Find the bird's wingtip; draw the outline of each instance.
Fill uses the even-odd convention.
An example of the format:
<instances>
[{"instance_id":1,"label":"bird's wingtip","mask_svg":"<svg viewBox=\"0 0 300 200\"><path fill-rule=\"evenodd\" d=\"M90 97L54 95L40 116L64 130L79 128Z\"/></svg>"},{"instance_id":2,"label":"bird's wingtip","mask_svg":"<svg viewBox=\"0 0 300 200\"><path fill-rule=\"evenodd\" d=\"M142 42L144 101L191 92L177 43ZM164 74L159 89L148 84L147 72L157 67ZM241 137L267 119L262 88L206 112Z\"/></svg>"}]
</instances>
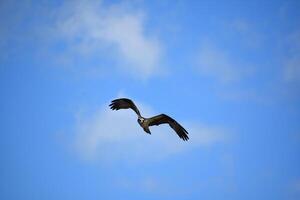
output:
<instances>
[{"instance_id":1,"label":"bird's wingtip","mask_svg":"<svg viewBox=\"0 0 300 200\"><path fill-rule=\"evenodd\" d=\"M110 109L115 110L116 108L114 103L110 103L112 104L109 104Z\"/></svg>"},{"instance_id":2,"label":"bird's wingtip","mask_svg":"<svg viewBox=\"0 0 300 200\"><path fill-rule=\"evenodd\" d=\"M189 139L190 138L186 135L181 138L185 141L188 141Z\"/></svg>"}]
</instances>

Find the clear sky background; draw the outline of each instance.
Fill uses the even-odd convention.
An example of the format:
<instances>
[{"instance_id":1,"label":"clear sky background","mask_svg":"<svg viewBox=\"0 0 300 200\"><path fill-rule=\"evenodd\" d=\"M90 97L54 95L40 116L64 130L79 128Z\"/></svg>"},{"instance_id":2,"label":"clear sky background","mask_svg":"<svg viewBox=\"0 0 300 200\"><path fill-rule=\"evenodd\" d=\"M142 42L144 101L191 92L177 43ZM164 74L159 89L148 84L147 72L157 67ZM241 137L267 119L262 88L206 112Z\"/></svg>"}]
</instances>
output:
<instances>
[{"instance_id":1,"label":"clear sky background","mask_svg":"<svg viewBox=\"0 0 300 200\"><path fill-rule=\"evenodd\" d=\"M251 200L255 199L290 200L300 199L300 8L300 1L285 0L261 1L205 1L145 1L141 0L127 1L33 1L1 0L0 8L0 199L10 200L85 199L236 199ZM126 110L116 112L109 110L110 99L127 96L135 101L144 116L165 113L179 121L189 132L190 141L184 142L166 125L151 128L153 135L148 135L138 126L134 112Z\"/></svg>"}]
</instances>

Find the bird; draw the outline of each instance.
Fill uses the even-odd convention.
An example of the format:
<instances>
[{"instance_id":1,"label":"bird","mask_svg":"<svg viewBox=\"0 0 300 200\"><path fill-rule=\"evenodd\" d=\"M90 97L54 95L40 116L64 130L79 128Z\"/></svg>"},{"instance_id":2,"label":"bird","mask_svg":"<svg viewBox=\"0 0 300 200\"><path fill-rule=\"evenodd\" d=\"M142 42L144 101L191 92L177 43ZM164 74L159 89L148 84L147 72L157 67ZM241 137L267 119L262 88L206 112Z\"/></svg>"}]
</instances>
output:
<instances>
[{"instance_id":1,"label":"bird","mask_svg":"<svg viewBox=\"0 0 300 200\"><path fill-rule=\"evenodd\" d=\"M169 116L165 114L161 114L148 118L146 118L141 115L139 110L132 100L127 98L120 98L118 99L112 100L110 105L109 105L112 110L127 109L131 109L136 113L138 117L137 121L146 133L151 134L151 132L148 126L152 126L156 125L157 126L161 124L169 124L169 125L177 134L182 140L186 141L189 139L188 134L188 132L175 120Z\"/></svg>"}]
</instances>

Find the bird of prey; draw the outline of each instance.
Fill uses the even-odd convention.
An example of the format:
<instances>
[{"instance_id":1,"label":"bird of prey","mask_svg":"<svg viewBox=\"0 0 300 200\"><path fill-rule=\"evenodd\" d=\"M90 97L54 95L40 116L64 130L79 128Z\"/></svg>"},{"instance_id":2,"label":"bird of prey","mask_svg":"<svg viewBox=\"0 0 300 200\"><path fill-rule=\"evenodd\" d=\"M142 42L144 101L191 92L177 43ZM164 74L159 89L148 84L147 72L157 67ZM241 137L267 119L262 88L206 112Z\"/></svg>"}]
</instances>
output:
<instances>
[{"instance_id":1,"label":"bird of prey","mask_svg":"<svg viewBox=\"0 0 300 200\"><path fill-rule=\"evenodd\" d=\"M177 121L167 115L163 114L162 114L148 118L142 117L139 110L133 102L132 100L125 98L120 98L112 101L110 105L109 105L112 110L126 109L130 108L131 109L136 113L138 117L137 121L142 128L143 128L146 133L151 134L149 127L150 126L163 124L168 123L172 129L176 132L179 137L185 141L189 140L188 133Z\"/></svg>"}]
</instances>

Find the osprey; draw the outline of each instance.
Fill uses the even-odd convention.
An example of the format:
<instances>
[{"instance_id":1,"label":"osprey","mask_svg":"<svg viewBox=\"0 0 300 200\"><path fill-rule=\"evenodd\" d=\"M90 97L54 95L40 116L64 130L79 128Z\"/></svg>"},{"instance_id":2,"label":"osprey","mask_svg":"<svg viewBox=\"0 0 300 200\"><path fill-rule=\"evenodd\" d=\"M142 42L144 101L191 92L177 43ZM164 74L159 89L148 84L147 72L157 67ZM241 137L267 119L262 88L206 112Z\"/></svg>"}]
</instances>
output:
<instances>
[{"instance_id":1,"label":"osprey","mask_svg":"<svg viewBox=\"0 0 300 200\"><path fill-rule=\"evenodd\" d=\"M119 98L121 99L116 99L112 101L110 105L109 105L112 110L126 109L131 108L138 116L137 123L138 121L139 125L143 128L146 133L151 134L149 127L149 126L158 125L166 123L168 123L172 129L176 132L179 137L185 141L189 140L188 134L187 136L188 133L179 123L172 118L164 114L161 114L153 117L147 118L142 117L138 109L131 99L124 98Z\"/></svg>"}]
</instances>

